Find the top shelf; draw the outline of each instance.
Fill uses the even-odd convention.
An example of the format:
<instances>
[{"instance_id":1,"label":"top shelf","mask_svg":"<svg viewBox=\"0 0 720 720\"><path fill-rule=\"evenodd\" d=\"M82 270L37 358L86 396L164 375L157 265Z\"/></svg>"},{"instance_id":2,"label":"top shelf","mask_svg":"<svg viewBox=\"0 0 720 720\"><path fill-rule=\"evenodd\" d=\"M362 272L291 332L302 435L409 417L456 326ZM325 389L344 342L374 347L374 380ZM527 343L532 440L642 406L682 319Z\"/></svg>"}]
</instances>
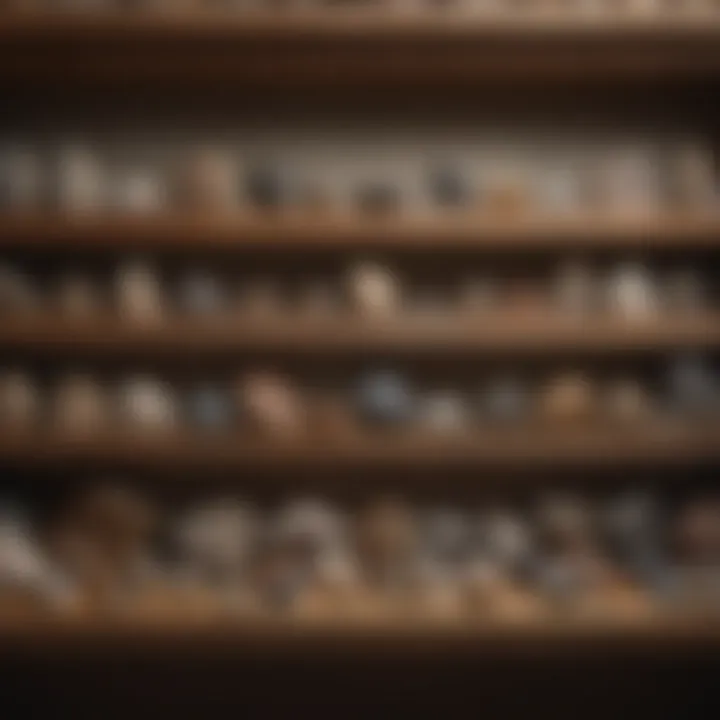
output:
<instances>
[{"instance_id":1,"label":"top shelf","mask_svg":"<svg viewBox=\"0 0 720 720\"><path fill-rule=\"evenodd\" d=\"M293 39L300 37L329 38L345 37L408 39L526 39L660 39L681 40L716 37L720 34L720 10L713 10L709 2L707 11L668 12L655 14L629 11L588 13L581 11L521 10L514 15L510 12L493 14L459 8L410 8L369 6L364 8L322 6L315 9L302 7L273 10L254 9L222 10L117 10L66 12L38 11L4 11L0 18L0 34L6 38L96 40L99 32L106 38L173 38L188 40L231 37L236 40Z\"/></svg>"},{"instance_id":2,"label":"top shelf","mask_svg":"<svg viewBox=\"0 0 720 720\"><path fill-rule=\"evenodd\" d=\"M599 79L667 81L672 78L720 79L720 12L697 14L587 16L534 11L516 18L474 15L458 10L345 9L324 7L312 10L213 12L116 12L61 14L6 12L0 17L0 80L48 81L61 79L67 82L109 81L153 84L161 79L205 85L229 80L265 85L320 83L345 86L349 83L402 84L501 82L525 78L585 81Z\"/></svg>"}]
</instances>

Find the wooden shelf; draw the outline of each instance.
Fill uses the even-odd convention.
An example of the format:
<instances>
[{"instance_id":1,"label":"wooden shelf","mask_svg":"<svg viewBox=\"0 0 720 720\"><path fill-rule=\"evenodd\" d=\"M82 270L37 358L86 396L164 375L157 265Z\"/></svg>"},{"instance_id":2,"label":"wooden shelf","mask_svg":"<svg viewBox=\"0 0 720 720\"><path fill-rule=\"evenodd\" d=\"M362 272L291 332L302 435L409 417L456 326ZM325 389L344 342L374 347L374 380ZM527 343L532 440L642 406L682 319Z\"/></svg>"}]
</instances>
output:
<instances>
[{"instance_id":1,"label":"wooden shelf","mask_svg":"<svg viewBox=\"0 0 720 720\"><path fill-rule=\"evenodd\" d=\"M461 651L479 654L528 653L569 653L609 651L637 652L697 650L716 651L720 648L720 628L715 624L697 621L595 622L494 624L439 621L424 624L416 621L342 623L322 621L262 620L254 619L251 623L151 621L63 621L49 620L6 622L0 628L0 641L4 650L45 653L81 653L90 650L132 650L145 652L173 650L233 650L239 653L251 652L296 651L302 653L338 650L400 652L411 650L420 652Z\"/></svg>"},{"instance_id":2,"label":"wooden shelf","mask_svg":"<svg viewBox=\"0 0 720 720\"><path fill-rule=\"evenodd\" d=\"M109 9L96 12L4 11L0 19L0 38L9 42L24 42L40 40L85 41L100 43L108 40L133 41L151 40L212 41L231 39L239 43L282 39L291 40L299 37L330 40L355 38L370 40L383 38L425 40L447 38L454 41L467 39L471 40L550 39L613 40L617 39L691 41L715 39L720 35L720 12L668 13L663 15L608 13L605 17L572 12L528 9L514 15L486 15L456 8L444 10L359 7L304 7L285 11L256 9L222 10L113 11Z\"/></svg>"},{"instance_id":3,"label":"wooden shelf","mask_svg":"<svg viewBox=\"0 0 720 720\"><path fill-rule=\"evenodd\" d=\"M425 84L444 79L450 83L495 82L525 77L584 80L613 76L619 79L670 79L674 77L716 77L720 72L720 18L711 16L650 18L633 17L597 19L538 13L519 18L481 18L453 12L403 13L319 8L286 12L212 13L83 13L49 16L8 12L0 20L0 76L3 80L82 81L154 82L176 80L184 83L247 82L276 85L310 81L338 85L368 80L381 84Z\"/></svg>"},{"instance_id":4,"label":"wooden shelf","mask_svg":"<svg viewBox=\"0 0 720 720\"><path fill-rule=\"evenodd\" d=\"M529 311L525 314L511 313L493 313L445 317L406 317L366 320L351 316L325 319L306 316L288 316L227 319L169 320L164 323L137 324L124 323L113 317L90 320L75 320L51 315L0 318L0 349L77 357L81 355L185 358L190 356L212 357L250 352L288 352L314 355L371 353L432 354L489 354L522 353L541 355L568 353L608 355L635 352L661 352L689 349L709 349L720 346L720 315L716 313L672 317L644 322L625 322L603 317L584 320Z\"/></svg>"},{"instance_id":5,"label":"wooden shelf","mask_svg":"<svg viewBox=\"0 0 720 720\"><path fill-rule=\"evenodd\" d=\"M669 213L656 216L612 217L585 214L577 217L557 218L529 215L512 217L477 214L410 217L395 216L373 219L352 215L337 216L295 212L278 216L255 214L176 215L145 217L77 217L25 214L0 216L0 249L80 250L94 252L142 250L149 252L276 250L312 251L351 248L419 251L445 249L488 251L543 250L648 250L698 248L720 248L720 213L686 214Z\"/></svg>"},{"instance_id":6,"label":"wooden shelf","mask_svg":"<svg viewBox=\"0 0 720 720\"><path fill-rule=\"evenodd\" d=\"M598 467L620 465L681 466L687 463L704 463L720 461L720 437L716 428L705 426L584 428L575 426L542 426L511 430L480 430L455 437L445 437L410 431L387 432L381 436L308 434L292 439L256 437L233 433L219 434L182 432L162 435L144 431L93 435L73 435L49 432L5 432L0 439L0 464L40 469L82 466L113 467L174 473L207 469L230 470L249 466L270 469L291 469L333 467L359 468L468 467L546 468L592 464Z\"/></svg>"},{"instance_id":7,"label":"wooden shelf","mask_svg":"<svg viewBox=\"0 0 720 720\"><path fill-rule=\"evenodd\" d=\"M609 12L605 15L584 15L580 12L525 9L514 14L494 15L454 8L447 11L417 8L337 7L305 7L278 9L196 10L178 8L165 10L84 10L76 12L47 10L29 11L4 10L0 18L0 33L8 38L66 38L96 40L99 32L103 38L158 37L201 38L233 37L236 41L304 35L331 37L368 36L414 37L489 38L497 36L542 37L561 37L579 35L585 38L609 37L693 39L715 37L720 33L720 12L712 12L649 14Z\"/></svg>"}]
</instances>

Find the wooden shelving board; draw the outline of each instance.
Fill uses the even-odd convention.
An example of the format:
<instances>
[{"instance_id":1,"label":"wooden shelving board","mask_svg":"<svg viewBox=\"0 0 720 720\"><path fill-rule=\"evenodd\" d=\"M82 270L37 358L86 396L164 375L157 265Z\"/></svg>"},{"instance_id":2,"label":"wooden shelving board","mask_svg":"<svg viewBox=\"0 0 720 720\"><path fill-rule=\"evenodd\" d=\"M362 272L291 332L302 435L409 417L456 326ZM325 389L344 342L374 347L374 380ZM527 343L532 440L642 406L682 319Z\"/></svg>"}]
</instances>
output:
<instances>
[{"instance_id":1,"label":"wooden shelving board","mask_svg":"<svg viewBox=\"0 0 720 720\"><path fill-rule=\"evenodd\" d=\"M109 38L136 39L164 37L186 39L231 37L237 40L253 40L307 35L317 37L388 36L394 39L440 37L481 39L498 37L551 38L578 36L585 38L652 38L693 39L715 37L720 33L720 13L713 9L655 13L609 11L604 14L528 8L503 14L460 8L443 9L399 7L337 7L333 8L304 6L285 10L254 8L197 10L177 8L150 10L83 10L79 12L43 10L4 10L0 20L0 35L18 39L84 39L98 42Z\"/></svg>"},{"instance_id":2,"label":"wooden shelving board","mask_svg":"<svg viewBox=\"0 0 720 720\"><path fill-rule=\"evenodd\" d=\"M535 250L646 250L700 248L720 248L720 212L605 217L587 214L575 217L559 218L528 215L506 216L480 213L431 215L424 217L408 217L397 215L373 219L352 214L338 215L298 211L280 214L246 213L182 214L159 216L76 217L35 214L0 215L0 249L109 251L142 250L154 252L272 250L312 251L350 248L420 251L445 249L498 251Z\"/></svg>"},{"instance_id":3,"label":"wooden shelving board","mask_svg":"<svg viewBox=\"0 0 720 720\"><path fill-rule=\"evenodd\" d=\"M0 19L0 81L109 82L151 84L159 81L206 85L230 81L273 86L312 82L337 86L370 81L376 86L439 83L503 82L526 77L581 81L611 77L617 81L716 77L720 71L720 18L715 15L647 17L586 18L536 13L518 19L474 17L452 12L406 13L319 9L280 13L123 13L68 13L51 16L29 13L8 13Z\"/></svg>"},{"instance_id":4,"label":"wooden shelving board","mask_svg":"<svg viewBox=\"0 0 720 720\"><path fill-rule=\"evenodd\" d=\"M526 314L502 312L426 317L412 315L371 319L363 319L354 315L323 319L307 315L240 316L226 319L169 319L165 322L134 323L121 321L115 316L84 320L50 315L0 317L0 349L35 352L59 357L63 355L104 357L118 355L141 357L213 357L251 352L289 352L307 354L358 354L387 353L449 355L523 353L537 355L576 353L608 356L621 353L711 349L720 346L720 315L713 313L690 316L683 315L646 321L624 321L604 317L578 318L549 315L529 310Z\"/></svg>"},{"instance_id":5,"label":"wooden shelving board","mask_svg":"<svg viewBox=\"0 0 720 720\"><path fill-rule=\"evenodd\" d=\"M307 653L349 649L353 651L388 652L432 652L445 651L500 655L507 653L568 653L576 656L583 651L595 653L603 651L627 652L698 651L717 652L720 647L720 626L708 622L671 620L601 622L537 623L500 624L444 621L347 622L268 619L245 622L134 620L96 620L68 621L47 619L6 623L0 628L0 640L4 649L29 653L81 653L94 650L161 652L173 649L180 651L226 650L257 653L278 651Z\"/></svg>"},{"instance_id":6,"label":"wooden shelving board","mask_svg":"<svg viewBox=\"0 0 720 720\"><path fill-rule=\"evenodd\" d=\"M250 466L274 470L333 467L360 468L469 467L546 468L592 464L596 467L627 465L675 467L690 463L711 463L720 461L720 430L713 421L685 427L585 427L575 424L503 430L496 429L476 430L454 437L431 435L425 432L398 431L369 436L312 432L293 438L259 437L230 431L219 434L183 431L162 434L145 431L109 432L83 435L48 431L5 431L0 436L0 464L28 469L54 469L79 466L112 467L175 473L202 469L231 470Z\"/></svg>"}]
</instances>

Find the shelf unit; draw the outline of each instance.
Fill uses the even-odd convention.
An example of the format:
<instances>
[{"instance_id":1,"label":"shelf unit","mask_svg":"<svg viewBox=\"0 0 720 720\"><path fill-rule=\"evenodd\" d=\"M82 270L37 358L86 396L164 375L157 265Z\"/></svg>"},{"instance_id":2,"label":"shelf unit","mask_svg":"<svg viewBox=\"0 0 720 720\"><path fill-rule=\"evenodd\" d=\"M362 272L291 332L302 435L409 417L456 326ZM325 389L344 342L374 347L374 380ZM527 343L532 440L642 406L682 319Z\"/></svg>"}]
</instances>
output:
<instances>
[{"instance_id":1,"label":"shelf unit","mask_svg":"<svg viewBox=\"0 0 720 720\"><path fill-rule=\"evenodd\" d=\"M440 12L424 19L351 13L330 17L318 12L291 16L151 15L41 17L9 14L0 18L0 86L48 89L59 82L68 87L177 87L190 90L208 85L275 89L294 86L438 88L537 83L661 86L666 81L706 84L710 95L720 84L720 19L594 21L553 17L518 22L454 19ZM676 214L636 218L451 217L365 219L311 215L182 215L138 218L19 215L0 218L1 251L68 253L164 253L401 251L560 252L720 250L720 215ZM302 438L279 445L259 439L131 436L118 433L91 438L3 431L0 437L0 464L48 470L60 466L137 467L170 471L208 468L238 470L251 465L291 470L304 466L407 468L413 465L550 467L569 463L679 465L701 462L720 466L720 438L714 428L653 430L634 433L611 430L488 433L449 441L412 434L387 440ZM132 327L113 320L74 321L52 318L0 321L0 349L33 352L55 357L71 352L86 355L271 352L351 353L363 349L411 353L580 352L592 354L720 346L720 318L713 315L632 326L603 321L584 326L546 316L409 324L394 320L382 323L230 321L200 326L178 321L155 328ZM498 652L507 648L577 650L604 647L622 653L637 649L671 653L683 646L719 650L718 628L657 622L648 627L596 628L447 629L386 627L376 634L365 628L300 628L274 620L270 625L213 629L138 627L87 622L0 627L2 646L65 651L69 646L209 647L308 649L324 642L377 652L402 647Z\"/></svg>"}]
</instances>

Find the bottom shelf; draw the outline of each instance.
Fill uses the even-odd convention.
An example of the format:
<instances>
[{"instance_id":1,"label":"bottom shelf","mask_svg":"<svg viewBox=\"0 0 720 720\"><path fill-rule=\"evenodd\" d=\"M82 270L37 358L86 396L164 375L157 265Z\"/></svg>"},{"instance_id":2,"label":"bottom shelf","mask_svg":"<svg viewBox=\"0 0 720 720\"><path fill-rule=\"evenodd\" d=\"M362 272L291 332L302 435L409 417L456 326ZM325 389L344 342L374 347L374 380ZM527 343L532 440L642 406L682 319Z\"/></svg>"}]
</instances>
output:
<instances>
[{"instance_id":1,"label":"bottom shelf","mask_svg":"<svg viewBox=\"0 0 720 720\"><path fill-rule=\"evenodd\" d=\"M66 653L109 650L125 650L146 652L185 651L228 651L251 654L277 651L313 654L320 652L344 650L355 652L431 652L446 651L479 653L616 651L629 652L675 652L685 650L696 650L720 653L720 622L666 620L641 623L606 622L517 624L477 623L420 623L406 622L362 623L271 620L247 622L161 622L89 620L37 620L11 623L0 622L0 645L5 653Z\"/></svg>"},{"instance_id":2,"label":"bottom shelf","mask_svg":"<svg viewBox=\"0 0 720 720\"><path fill-rule=\"evenodd\" d=\"M197 709L197 717L221 717L235 707L245 717L257 707L257 717L282 716L272 711L322 710L344 718L349 707L372 718L390 707L412 712L437 708L438 718L470 704L490 717L527 717L529 708L551 709L554 717L592 718L623 717L692 717L687 708L702 708L698 717L713 717L708 698L715 698L720 664L720 629L697 623L651 623L645 626L562 627L546 625L529 628L487 626L415 627L404 625L377 627L311 625L283 622L204 625L112 624L101 621L0 626L0 649L5 650L5 665L0 664L7 687L29 707L89 709L93 718L124 707L162 710L161 718L180 709L179 717L186 717L188 708Z\"/></svg>"}]
</instances>

